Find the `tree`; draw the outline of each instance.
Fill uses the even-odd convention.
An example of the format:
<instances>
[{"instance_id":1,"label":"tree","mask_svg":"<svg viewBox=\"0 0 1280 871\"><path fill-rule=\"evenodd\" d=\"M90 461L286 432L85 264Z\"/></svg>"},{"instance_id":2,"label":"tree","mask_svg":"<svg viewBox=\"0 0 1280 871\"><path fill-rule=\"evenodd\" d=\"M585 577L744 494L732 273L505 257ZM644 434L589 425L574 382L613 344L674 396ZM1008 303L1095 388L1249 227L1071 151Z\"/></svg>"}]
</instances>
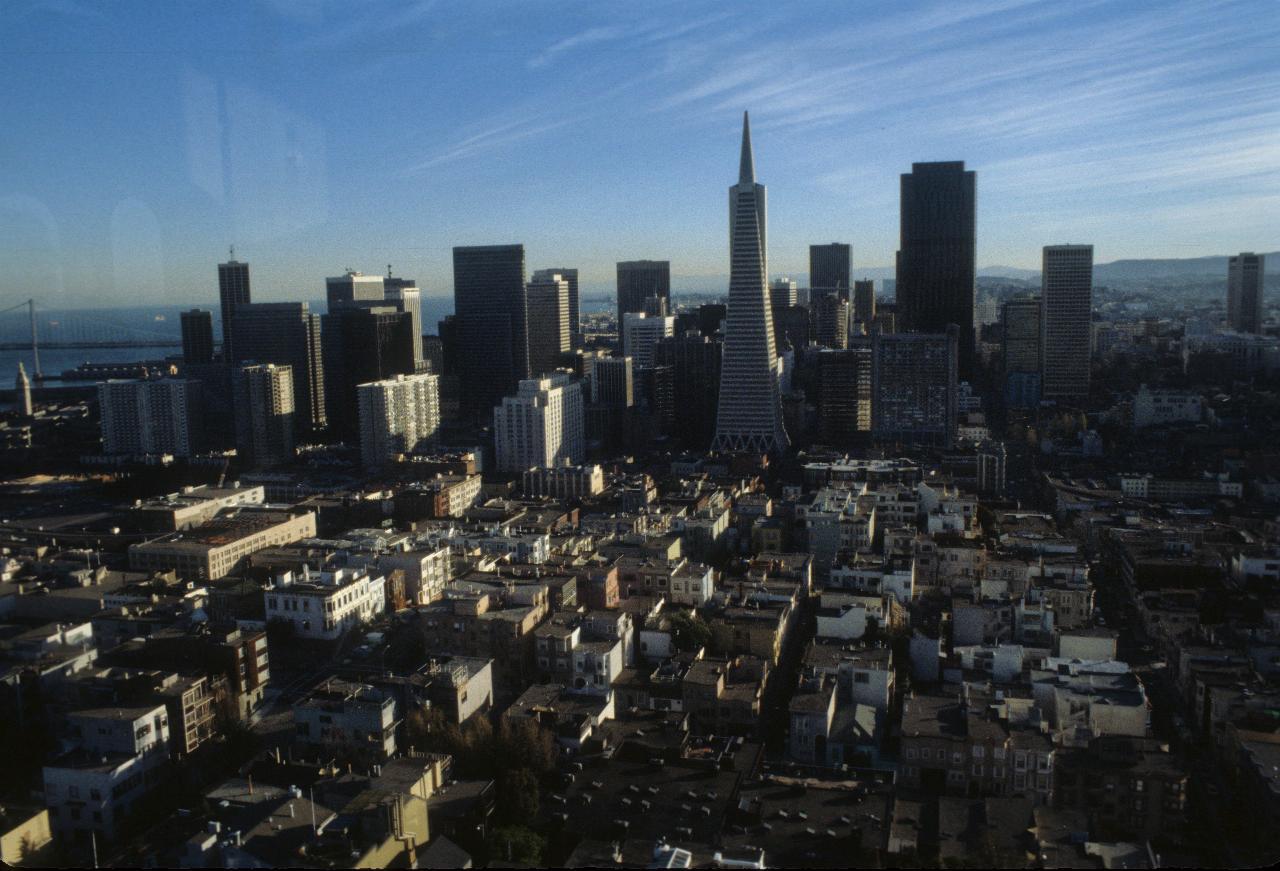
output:
<instances>
[{"instance_id":1,"label":"tree","mask_svg":"<svg viewBox=\"0 0 1280 871\"><path fill-rule=\"evenodd\" d=\"M497 812L500 820L514 823L531 821L537 817L540 808L538 780L530 769L522 767L507 770L500 775L498 782L498 793Z\"/></svg>"},{"instance_id":2,"label":"tree","mask_svg":"<svg viewBox=\"0 0 1280 871\"><path fill-rule=\"evenodd\" d=\"M687 652L695 651L708 646L712 639L712 631L705 621L695 612L682 610L674 613L670 616L670 629L674 646L679 650Z\"/></svg>"},{"instance_id":3,"label":"tree","mask_svg":"<svg viewBox=\"0 0 1280 871\"><path fill-rule=\"evenodd\" d=\"M546 839L525 826L513 825L495 829L491 834L488 844L491 860L518 862L533 866L542 865L542 855L546 845Z\"/></svg>"}]
</instances>

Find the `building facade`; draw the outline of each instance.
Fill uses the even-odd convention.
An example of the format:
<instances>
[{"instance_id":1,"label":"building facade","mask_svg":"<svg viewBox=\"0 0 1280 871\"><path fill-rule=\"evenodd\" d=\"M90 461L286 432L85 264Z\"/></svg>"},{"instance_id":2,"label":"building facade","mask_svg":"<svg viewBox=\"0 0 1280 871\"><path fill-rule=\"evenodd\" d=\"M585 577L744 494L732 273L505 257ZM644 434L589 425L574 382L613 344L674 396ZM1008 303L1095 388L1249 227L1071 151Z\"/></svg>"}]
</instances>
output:
<instances>
[{"instance_id":1,"label":"building facade","mask_svg":"<svg viewBox=\"0 0 1280 871\"><path fill-rule=\"evenodd\" d=\"M766 283L765 234L765 187L756 183L748 117L744 113L739 182L730 188L731 277L718 408L713 450L728 452L778 453L790 444L784 425L780 390L775 368L775 339Z\"/></svg>"},{"instance_id":2,"label":"building facade","mask_svg":"<svg viewBox=\"0 0 1280 871\"><path fill-rule=\"evenodd\" d=\"M581 385L566 374L558 374L547 378L523 380L515 396L504 397L500 405L494 409L494 435L497 466L501 471L520 472L531 468L560 466L566 461L572 464L581 462L585 449L584 426L584 407Z\"/></svg>"},{"instance_id":3,"label":"building facade","mask_svg":"<svg viewBox=\"0 0 1280 871\"><path fill-rule=\"evenodd\" d=\"M393 378L358 385L357 392L362 462L367 466L376 467L387 463L399 454L411 454L434 441L438 433L441 418L439 400L439 376L430 374L398 375Z\"/></svg>"},{"instance_id":4,"label":"building facade","mask_svg":"<svg viewBox=\"0 0 1280 871\"><path fill-rule=\"evenodd\" d=\"M1045 399L1078 399L1088 396L1090 383L1093 245L1060 245L1045 247L1043 251L1041 339L1042 365L1042 393Z\"/></svg>"},{"instance_id":5,"label":"building facade","mask_svg":"<svg viewBox=\"0 0 1280 871\"><path fill-rule=\"evenodd\" d=\"M265 468L288 462L293 458L295 447L295 419L294 382L291 366L268 364L240 366L234 373L233 388L237 454L245 468Z\"/></svg>"}]
</instances>

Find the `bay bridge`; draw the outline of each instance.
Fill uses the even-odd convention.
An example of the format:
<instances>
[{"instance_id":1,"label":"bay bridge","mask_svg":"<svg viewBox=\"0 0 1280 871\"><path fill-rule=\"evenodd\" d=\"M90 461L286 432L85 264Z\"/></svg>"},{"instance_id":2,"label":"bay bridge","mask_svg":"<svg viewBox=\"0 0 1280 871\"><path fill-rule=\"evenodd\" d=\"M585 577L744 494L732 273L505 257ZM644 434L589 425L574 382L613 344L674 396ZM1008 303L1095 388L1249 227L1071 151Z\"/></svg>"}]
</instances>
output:
<instances>
[{"instance_id":1,"label":"bay bridge","mask_svg":"<svg viewBox=\"0 0 1280 871\"><path fill-rule=\"evenodd\" d=\"M155 327L126 322L129 314L110 310L62 310L37 312L36 300L30 299L0 310L0 351L27 351L32 353L36 380L44 377L40 364L40 350L116 349L131 348L181 348L180 324L167 322L160 315Z\"/></svg>"}]
</instances>

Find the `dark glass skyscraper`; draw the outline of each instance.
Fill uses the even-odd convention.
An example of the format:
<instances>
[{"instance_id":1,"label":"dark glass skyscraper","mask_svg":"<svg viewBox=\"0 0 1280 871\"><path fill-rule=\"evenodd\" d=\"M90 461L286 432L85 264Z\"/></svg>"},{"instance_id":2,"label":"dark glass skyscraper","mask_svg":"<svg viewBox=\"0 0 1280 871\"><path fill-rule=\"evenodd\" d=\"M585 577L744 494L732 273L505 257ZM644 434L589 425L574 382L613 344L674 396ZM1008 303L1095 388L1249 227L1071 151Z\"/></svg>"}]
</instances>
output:
<instances>
[{"instance_id":1,"label":"dark glass skyscraper","mask_svg":"<svg viewBox=\"0 0 1280 871\"><path fill-rule=\"evenodd\" d=\"M848 301L851 284L851 245L833 242L825 245L810 245L809 253L811 294L822 293L833 293Z\"/></svg>"},{"instance_id":2,"label":"dark glass skyscraper","mask_svg":"<svg viewBox=\"0 0 1280 871\"><path fill-rule=\"evenodd\" d=\"M358 429L356 385L415 373L413 320L411 314L389 306L363 306L349 305L340 307L322 317L322 338L327 402L332 411L331 431L342 437L352 437Z\"/></svg>"},{"instance_id":3,"label":"dark glass skyscraper","mask_svg":"<svg viewBox=\"0 0 1280 871\"><path fill-rule=\"evenodd\" d=\"M291 366L296 425L299 431L324 429L327 424L327 407L325 391L325 372L321 342L321 318L310 311L306 302L245 304L237 309L233 325L235 352L233 363L271 363Z\"/></svg>"},{"instance_id":4,"label":"dark glass skyscraper","mask_svg":"<svg viewBox=\"0 0 1280 871\"><path fill-rule=\"evenodd\" d=\"M213 359L213 344L212 317L210 312L198 309L192 309L181 314L181 325L183 356L184 363L203 365L211 363Z\"/></svg>"},{"instance_id":5,"label":"dark glass skyscraper","mask_svg":"<svg viewBox=\"0 0 1280 871\"><path fill-rule=\"evenodd\" d=\"M234 249L232 249L232 258L227 262L218 264L218 271L222 340L222 360L231 361L235 359L232 349L232 322L237 306L251 303L249 263L234 260Z\"/></svg>"},{"instance_id":6,"label":"dark glass skyscraper","mask_svg":"<svg viewBox=\"0 0 1280 871\"><path fill-rule=\"evenodd\" d=\"M455 312L463 399L469 410L486 420L491 419L493 407L506 395L514 394L519 381L529 377L529 362L524 245L454 247L453 254Z\"/></svg>"},{"instance_id":7,"label":"dark glass skyscraper","mask_svg":"<svg viewBox=\"0 0 1280 871\"><path fill-rule=\"evenodd\" d=\"M621 333L624 314L628 312L645 312L645 300L651 297L665 299L670 310L670 261L639 260L617 262L617 292L619 341L621 345Z\"/></svg>"},{"instance_id":8,"label":"dark glass skyscraper","mask_svg":"<svg viewBox=\"0 0 1280 871\"><path fill-rule=\"evenodd\" d=\"M911 172L901 176L900 249L898 253L896 288L898 329L933 334L945 332L949 323L959 326L959 358L961 373L968 371L972 361L975 338L974 308L976 284L976 172L966 171L962 162L914 163Z\"/></svg>"}]
</instances>

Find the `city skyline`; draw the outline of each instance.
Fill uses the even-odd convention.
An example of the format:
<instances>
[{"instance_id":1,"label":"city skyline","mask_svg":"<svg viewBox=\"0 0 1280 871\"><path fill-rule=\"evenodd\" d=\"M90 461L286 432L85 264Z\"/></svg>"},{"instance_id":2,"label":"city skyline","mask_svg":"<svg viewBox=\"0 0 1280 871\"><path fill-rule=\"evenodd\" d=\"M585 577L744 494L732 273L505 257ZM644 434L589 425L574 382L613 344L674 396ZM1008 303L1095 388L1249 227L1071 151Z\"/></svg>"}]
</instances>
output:
<instances>
[{"instance_id":1,"label":"city skyline","mask_svg":"<svg viewBox=\"0 0 1280 871\"><path fill-rule=\"evenodd\" d=\"M258 4L208 23L157 10L96 13L48 4L4 11L19 50L0 58L23 124L0 201L0 250L14 265L13 284L54 306L118 299L186 304L208 299L208 266L232 244L255 268L255 300L313 299L320 279L349 265L376 273L388 262L435 298L449 295L451 247L521 240L532 267L577 263L585 294L608 286L617 260L670 259L675 285L723 277L718 171L735 115L750 108L762 133L805 145L773 149L763 169L774 189L769 275L803 274L808 245L839 239L853 244L853 272L890 267L896 247L897 177L917 161L960 160L981 175L977 263L1034 269L1042 246L1067 241L1094 242L1100 263L1133 257L1184 257L1274 250L1280 198L1269 192L1280 168L1273 141L1280 77L1264 55L1274 16L1246 14L1261 4L1173 4L1156 17L1122 4L1091 4L1089 15L1043 3L993 2L953 12L930 6L883 12L843 5L780 21L771 10L658 9L644 20L572 5L554 26L513 7L497 26L430 4L399 6L356 21L308 4ZM370 136L382 117L418 136ZM74 64L31 63L74 51ZM154 122L140 137L139 112Z\"/></svg>"}]
</instances>

